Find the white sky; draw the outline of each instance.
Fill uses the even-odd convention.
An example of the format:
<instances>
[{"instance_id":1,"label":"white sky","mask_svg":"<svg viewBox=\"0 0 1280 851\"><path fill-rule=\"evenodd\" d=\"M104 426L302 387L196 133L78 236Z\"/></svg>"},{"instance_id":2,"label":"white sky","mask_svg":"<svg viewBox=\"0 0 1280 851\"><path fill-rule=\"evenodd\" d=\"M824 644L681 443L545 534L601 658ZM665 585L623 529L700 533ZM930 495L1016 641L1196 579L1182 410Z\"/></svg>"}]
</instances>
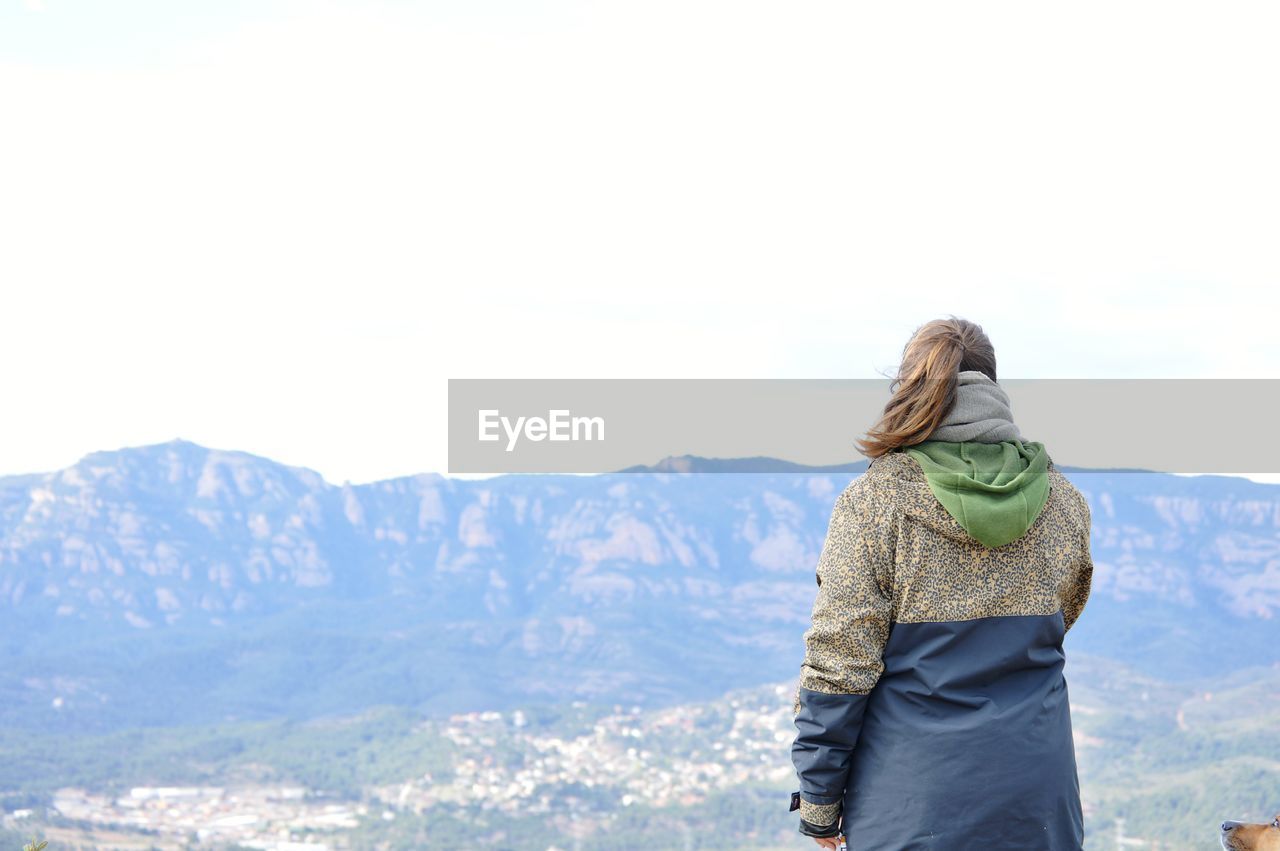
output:
<instances>
[{"instance_id":1,"label":"white sky","mask_svg":"<svg viewBox=\"0 0 1280 851\"><path fill-rule=\"evenodd\" d=\"M444 469L447 377L870 377L891 366L912 327L947 312L979 320L993 337L1004 377L1280 377L1274 289L1280 280L1280 113L1275 107L1277 5L1267 3L885 4L750 2L232 2L0 0L0 252L1 474L59 468L94 450L183 438L314 468L339 483Z\"/></svg>"}]
</instances>

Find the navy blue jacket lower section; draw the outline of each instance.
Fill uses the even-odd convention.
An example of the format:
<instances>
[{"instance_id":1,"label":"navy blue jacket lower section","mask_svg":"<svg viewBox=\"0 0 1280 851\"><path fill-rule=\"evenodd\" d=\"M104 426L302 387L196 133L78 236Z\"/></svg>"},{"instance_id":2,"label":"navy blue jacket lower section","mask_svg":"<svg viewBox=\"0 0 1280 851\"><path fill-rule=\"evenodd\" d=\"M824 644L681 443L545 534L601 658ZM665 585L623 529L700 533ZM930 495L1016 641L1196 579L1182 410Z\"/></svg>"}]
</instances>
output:
<instances>
[{"instance_id":1,"label":"navy blue jacket lower section","mask_svg":"<svg viewBox=\"0 0 1280 851\"><path fill-rule=\"evenodd\" d=\"M830 695L803 689L794 757L805 783L805 799L815 804L842 802L843 829L851 851L903 851L925 849L1004 851L1081 851L1083 825L1062 648L1065 621L1060 611L1052 615L1003 616L951 622L893 623L883 656L885 670L867 695Z\"/></svg>"}]
</instances>

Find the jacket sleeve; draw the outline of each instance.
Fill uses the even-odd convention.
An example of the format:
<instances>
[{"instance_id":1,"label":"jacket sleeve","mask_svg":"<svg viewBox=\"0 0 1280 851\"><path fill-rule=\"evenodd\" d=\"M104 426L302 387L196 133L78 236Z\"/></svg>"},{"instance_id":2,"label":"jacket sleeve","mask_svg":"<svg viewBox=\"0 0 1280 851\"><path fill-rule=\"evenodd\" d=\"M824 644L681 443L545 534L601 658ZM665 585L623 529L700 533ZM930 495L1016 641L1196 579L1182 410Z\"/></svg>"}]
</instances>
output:
<instances>
[{"instance_id":1,"label":"jacket sleeve","mask_svg":"<svg viewBox=\"0 0 1280 851\"><path fill-rule=\"evenodd\" d=\"M1083 611L1090 595L1093 571L1090 545L1091 533L1091 511L1083 496L1077 492L1077 509L1080 520L1080 538L1077 544L1077 554L1066 576L1060 593L1064 619L1065 631L1069 631Z\"/></svg>"},{"instance_id":2,"label":"jacket sleeve","mask_svg":"<svg viewBox=\"0 0 1280 851\"><path fill-rule=\"evenodd\" d=\"M834 507L817 569L818 590L812 613L812 625L804 634L805 652L794 704L794 717L797 734L790 753L799 779L800 832L813 837L836 836L851 758L859 734L868 696L883 671L883 651L891 626L893 544L896 536L896 516L891 502L866 483L865 474L842 493Z\"/></svg>"}]
</instances>

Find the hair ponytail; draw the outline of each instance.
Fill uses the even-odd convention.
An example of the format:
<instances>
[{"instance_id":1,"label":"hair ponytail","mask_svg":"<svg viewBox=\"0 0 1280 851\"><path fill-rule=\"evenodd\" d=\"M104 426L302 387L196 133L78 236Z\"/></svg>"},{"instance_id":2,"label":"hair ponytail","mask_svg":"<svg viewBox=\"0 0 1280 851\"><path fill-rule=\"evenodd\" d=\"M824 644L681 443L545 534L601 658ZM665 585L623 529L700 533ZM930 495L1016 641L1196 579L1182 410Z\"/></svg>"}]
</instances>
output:
<instances>
[{"instance_id":1,"label":"hair ponytail","mask_svg":"<svg viewBox=\"0 0 1280 851\"><path fill-rule=\"evenodd\" d=\"M856 445L869 458L876 458L901 447L923 442L935 430L954 404L958 372L977 369L996 381L996 364L994 350L988 338L977 324L953 316L947 319L934 320L918 328L906 345L898 372L891 386L892 394L879 420Z\"/></svg>"}]
</instances>

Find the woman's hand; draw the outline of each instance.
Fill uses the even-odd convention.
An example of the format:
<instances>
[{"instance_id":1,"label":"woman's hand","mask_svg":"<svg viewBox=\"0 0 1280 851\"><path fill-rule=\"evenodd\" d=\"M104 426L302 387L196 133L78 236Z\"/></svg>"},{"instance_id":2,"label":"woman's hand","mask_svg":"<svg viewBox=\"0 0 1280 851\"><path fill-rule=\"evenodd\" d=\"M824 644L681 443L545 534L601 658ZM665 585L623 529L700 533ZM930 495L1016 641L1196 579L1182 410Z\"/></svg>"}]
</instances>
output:
<instances>
[{"instance_id":1,"label":"woman's hand","mask_svg":"<svg viewBox=\"0 0 1280 851\"><path fill-rule=\"evenodd\" d=\"M814 841L820 846L824 848L828 848L834 851L838 848L839 842L837 837L814 837Z\"/></svg>"}]
</instances>

